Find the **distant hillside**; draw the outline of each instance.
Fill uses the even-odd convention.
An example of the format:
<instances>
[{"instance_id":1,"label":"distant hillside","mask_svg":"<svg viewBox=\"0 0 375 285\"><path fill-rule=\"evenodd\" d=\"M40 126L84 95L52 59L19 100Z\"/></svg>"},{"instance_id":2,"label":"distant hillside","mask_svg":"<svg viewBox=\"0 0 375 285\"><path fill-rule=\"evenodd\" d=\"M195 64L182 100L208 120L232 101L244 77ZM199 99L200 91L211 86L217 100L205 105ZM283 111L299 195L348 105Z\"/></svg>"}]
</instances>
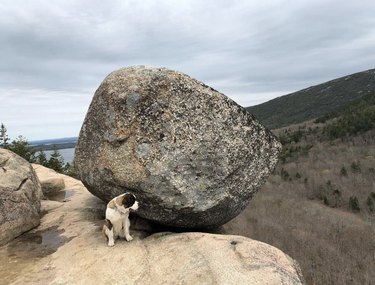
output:
<instances>
[{"instance_id":1,"label":"distant hillside","mask_svg":"<svg viewBox=\"0 0 375 285\"><path fill-rule=\"evenodd\" d=\"M375 91L375 68L343 77L321 84L304 89L300 91L283 96L277 98L262 104L245 108L250 112L260 121L268 127L274 129L302 122L320 117L364 96Z\"/></svg>"},{"instance_id":2,"label":"distant hillside","mask_svg":"<svg viewBox=\"0 0 375 285\"><path fill-rule=\"evenodd\" d=\"M32 148L38 151L41 150L51 150L55 148L59 149L63 149L74 148L76 144L78 138L76 137L69 137L65 138L49 139L42 140L30 141L29 144Z\"/></svg>"},{"instance_id":3,"label":"distant hillside","mask_svg":"<svg viewBox=\"0 0 375 285\"><path fill-rule=\"evenodd\" d=\"M238 217L223 227L228 233L242 235L276 246L300 263L307 284L350 284L355 285L372 284L375 279L374 263L375 233L375 91L350 104L315 120L274 130L283 146L278 165L263 187L246 208Z\"/></svg>"}]
</instances>

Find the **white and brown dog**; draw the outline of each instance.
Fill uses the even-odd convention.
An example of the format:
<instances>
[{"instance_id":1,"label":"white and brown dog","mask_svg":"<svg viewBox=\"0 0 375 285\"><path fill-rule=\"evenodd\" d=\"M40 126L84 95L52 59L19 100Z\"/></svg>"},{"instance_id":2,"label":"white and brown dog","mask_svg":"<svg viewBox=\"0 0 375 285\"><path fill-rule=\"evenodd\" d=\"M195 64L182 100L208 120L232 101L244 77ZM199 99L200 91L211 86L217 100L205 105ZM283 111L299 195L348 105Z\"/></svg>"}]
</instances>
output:
<instances>
[{"instance_id":1,"label":"white and brown dog","mask_svg":"<svg viewBox=\"0 0 375 285\"><path fill-rule=\"evenodd\" d=\"M119 237L124 238L128 241L131 241L133 239L129 232L130 223L129 216L129 211L136 211L138 208L138 203L135 196L129 193L125 193L118 196L112 199L107 205L106 212L106 216L105 223L103 227L103 231L106 236L108 240L108 246L114 246L114 241Z\"/></svg>"}]
</instances>

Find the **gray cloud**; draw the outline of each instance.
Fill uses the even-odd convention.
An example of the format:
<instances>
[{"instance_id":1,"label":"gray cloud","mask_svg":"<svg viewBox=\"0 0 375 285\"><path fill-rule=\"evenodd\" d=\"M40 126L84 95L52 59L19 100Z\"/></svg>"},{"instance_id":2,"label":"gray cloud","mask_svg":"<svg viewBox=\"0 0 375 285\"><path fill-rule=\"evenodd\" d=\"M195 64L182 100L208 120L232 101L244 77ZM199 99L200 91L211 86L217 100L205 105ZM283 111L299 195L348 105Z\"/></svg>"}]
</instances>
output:
<instances>
[{"instance_id":1,"label":"gray cloud","mask_svg":"<svg viewBox=\"0 0 375 285\"><path fill-rule=\"evenodd\" d=\"M0 41L2 49L2 59L0 65L0 81L1 97L6 99L7 105L0 105L0 121L6 124L12 138L21 133L31 139L51 137L73 136L77 134L94 91L108 73L121 67L138 64L164 66L184 72L212 86L244 106L260 103L281 95L351 73L374 68L375 20L375 2L370 0L354 1L281 1L267 1L261 4L257 1L55 1L5 1L0 2ZM22 107L27 109L27 114L17 119Z\"/></svg>"}]
</instances>

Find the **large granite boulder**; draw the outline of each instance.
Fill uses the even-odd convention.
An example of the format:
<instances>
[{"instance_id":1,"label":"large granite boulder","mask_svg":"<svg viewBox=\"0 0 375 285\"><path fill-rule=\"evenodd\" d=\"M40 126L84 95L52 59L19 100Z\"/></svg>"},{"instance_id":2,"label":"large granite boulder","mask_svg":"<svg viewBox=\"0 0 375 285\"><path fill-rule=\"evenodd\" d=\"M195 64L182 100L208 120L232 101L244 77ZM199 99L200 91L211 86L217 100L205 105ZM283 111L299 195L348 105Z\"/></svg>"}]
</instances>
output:
<instances>
[{"instance_id":1,"label":"large granite boulder","mask_svg":"<svg viewBox=\"0 0 375 285\"><path fill-rule=\"evenodd\" d=\"M82 181L89 191L103 200L108 201L117 195L129 191L135 194L141 203L138 213L141 217L163 224L180 227L196 228L222 225L241 212L275 166L281 146L274 136L249 113L243 108L222 94L208 86L182 73L162 68L149 68L138 66L118 70L106 77L96 92L90 106L81 130L75 152L75 163Z\"/></svg>"},{"instance_id":2,"label":"large granite boulder","mask_svg":"<svg viewBox=\"0 0 375 285\"><path fill-rule=\"evenodd\" d=\"M30 163L12 152L4 149L0 149L0 245L6 243L24 232L33 228L39 224L40 220L39 211L40 213L40 200L43 196L40 184Z\"/></svg>"}]
</instances>

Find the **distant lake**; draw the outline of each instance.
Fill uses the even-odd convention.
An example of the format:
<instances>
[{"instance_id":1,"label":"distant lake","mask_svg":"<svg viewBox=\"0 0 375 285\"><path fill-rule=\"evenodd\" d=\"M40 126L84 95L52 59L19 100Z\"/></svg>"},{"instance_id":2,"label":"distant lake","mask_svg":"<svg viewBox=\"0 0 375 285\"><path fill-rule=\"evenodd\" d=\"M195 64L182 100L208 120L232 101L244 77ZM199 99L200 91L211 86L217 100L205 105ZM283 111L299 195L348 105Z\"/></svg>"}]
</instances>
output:
<instances>
[{"instance_id":1,"label":"distant lake","mask_svg":"<svg viewBox=\"0 0 375 285\"><path fill-rule=\"evenodd\" d=\"M70 148L66 149L60 149L58 150L61 155L64 159L64 162L67 163L67 162L72 163L74 158L74 152L75 148ZM47 151L43 151L46 153L47 159L49 158L52 151L48 150L45 150Z\"/></svg>"}]
</instances>

